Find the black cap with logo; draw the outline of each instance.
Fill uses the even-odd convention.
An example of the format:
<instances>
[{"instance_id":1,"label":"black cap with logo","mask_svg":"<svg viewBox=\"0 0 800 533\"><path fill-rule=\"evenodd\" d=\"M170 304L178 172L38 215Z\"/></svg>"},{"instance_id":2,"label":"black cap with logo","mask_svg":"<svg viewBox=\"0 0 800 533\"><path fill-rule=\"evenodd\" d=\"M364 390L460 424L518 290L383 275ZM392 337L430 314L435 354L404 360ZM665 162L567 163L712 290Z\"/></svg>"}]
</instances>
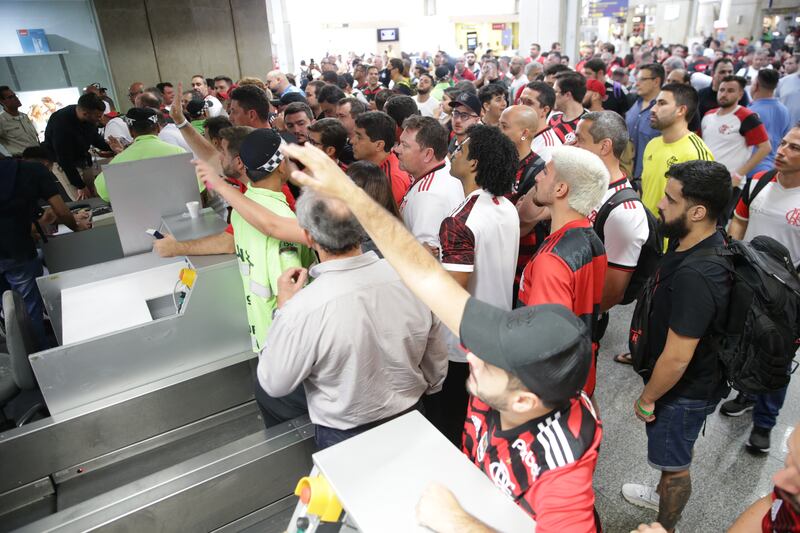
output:
<instances>
[{"instance_id":1,"label":"black cap with logo","mask_svg":"<svg viewBox=\"0 0 800 533\"><path fill-rule=\"evenodd\" d=\"M461 92L456 99L449 102L449 107L454 108L461 105L465 106L480 116L482 108L479 98L474 94L467 92Z\"/></svg>"}]
</instances>

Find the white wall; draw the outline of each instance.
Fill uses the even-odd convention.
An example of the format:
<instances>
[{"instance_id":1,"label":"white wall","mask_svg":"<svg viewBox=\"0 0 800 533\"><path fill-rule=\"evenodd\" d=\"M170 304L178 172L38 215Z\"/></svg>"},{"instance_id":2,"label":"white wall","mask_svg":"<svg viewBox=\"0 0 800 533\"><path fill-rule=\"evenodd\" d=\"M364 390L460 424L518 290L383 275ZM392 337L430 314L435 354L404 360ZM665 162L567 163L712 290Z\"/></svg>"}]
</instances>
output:
<instances>
[{"instance_id":1,"label":"white wall","mask_svg":"<svg viewBox=\"0 0 800 533\"><path fill-rule=\"evenodd\" d=\"M47 34L51 50L66 50L70 52L65 57L73 86L83 87L96 81L110 88L111 83L101 51L100 42L88 0L59 0L43 1L33 0L23 1L1 0L0 5L0 55L23 53L15 30L27 28L43 28ZM15 59L14 66L24 90L32 90L56 88L65 85L59 60L55 55L29 58ZM3 60L0 64L0 79L10 82L10 75Z\"/></svg>"}]
</instances>

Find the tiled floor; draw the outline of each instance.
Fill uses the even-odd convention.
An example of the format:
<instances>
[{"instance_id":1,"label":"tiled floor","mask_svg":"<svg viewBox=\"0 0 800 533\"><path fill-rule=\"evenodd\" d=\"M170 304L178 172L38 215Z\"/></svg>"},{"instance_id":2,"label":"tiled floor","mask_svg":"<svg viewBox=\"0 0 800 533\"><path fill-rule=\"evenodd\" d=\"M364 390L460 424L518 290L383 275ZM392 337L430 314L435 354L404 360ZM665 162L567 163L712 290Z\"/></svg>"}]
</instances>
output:
<instances>
[{"instance_id":1,"label":"tiled floor","mask_svg":"<svg viewBox=\"0 0 800 533\"><path fill-rule=\"evenodd\" d=\"M696 444L692 470L693 492L678 528L683 533L724 532L742 511L754 501L771 490L773 473L782 466L786 452L786 440L794 424L800 422L800 386L796 376L792 382L776 428L772 432L772 451L766 456L754 456L745 451L744 444L749 435L751 418L749 413L737 418L724 417L716 413L708 418L705 431ZM597 396L605 432L594 482L597 498L597 506L606 532L613 533L628 533L640 523L654 521L657 513L630 505L621 496L621 485L626 482L656 483L660 474L646 463L646 439L644 425L633 415L632 406L642 387L642 381L629 366L612 362L613 355L627 350L627 332L633 305L612 310L612 320L602 343L599 360Z\"/></svg>"}]
</instances>

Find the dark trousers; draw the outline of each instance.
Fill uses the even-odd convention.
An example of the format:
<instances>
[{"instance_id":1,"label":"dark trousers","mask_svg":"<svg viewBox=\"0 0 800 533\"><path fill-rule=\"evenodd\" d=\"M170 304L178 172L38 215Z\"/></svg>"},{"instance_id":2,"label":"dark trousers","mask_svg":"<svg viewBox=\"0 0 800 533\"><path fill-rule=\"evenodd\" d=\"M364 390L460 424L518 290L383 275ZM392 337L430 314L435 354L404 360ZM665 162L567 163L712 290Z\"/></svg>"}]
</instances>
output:
<instances>
[{"instance_id":1,"label":"dark trousers","mask_svg":"<svg viewBox=\"0 0 800 533\"><path fill-rule=\"evenodd\" d=\"M337 429L315 424L315 439L318 450L321 450L339 443L352 437L376 427L384 423L413 411L418 410L425 415L425 409L421 400L409 408L401 412L383 419L345 430Z\"/></svg>"},{"instance_id":2,"label":"dark trousers","mask_svg":"<svg viewBox=\"0 0 800 533\"><path fill-rule=\"evenodd\" d=\"M776 391L747 396L755 401L752 418L754 426L764 429L772 429L776 424L779 413L784 403L787 392L788 386Z\"/></svg>"},{"instance_id":3,"label":"dark trousers","mask_svg":"<svg viewBox=\"0 0 800 533\"><path fill-rule=\"evenodd\" d=\"M469 364L449 361L448 373L440 392L423 398L428 419L441 433L457 447L461 448L464 424L468 407L469 397L466 387L466 382L469 376Z\"/></svg>"},{"instance_id":4,"label":"dark trousers","mask_svg":"<svg viewBox=\"0 0 800 533\"><path fill-rule=\"evenodd\" d=\"M44 305L36 282L36 278L43 275L43 265L37 256L28 260L19 261L11 259L0 259L0 274L5 280L10 288L20 294L25 304L27 312L30 317L32 329L37 345L37 350L43 350L50 347L50 342L47 336L44 323Z\"/></svg>"},{"instance_id":5,"label":"dark trousers","mask_svg":"<svg viewBox=\"0 0 800 533\"><path fill-rule=\"evenodd\" d=\"M279 424L307 414L308 410L304 388L302 384L285 396L277 398L271 396L266 393L256 379L254 386L255 399L260 410L266 429Z\"/></svg>"}]
</instances>

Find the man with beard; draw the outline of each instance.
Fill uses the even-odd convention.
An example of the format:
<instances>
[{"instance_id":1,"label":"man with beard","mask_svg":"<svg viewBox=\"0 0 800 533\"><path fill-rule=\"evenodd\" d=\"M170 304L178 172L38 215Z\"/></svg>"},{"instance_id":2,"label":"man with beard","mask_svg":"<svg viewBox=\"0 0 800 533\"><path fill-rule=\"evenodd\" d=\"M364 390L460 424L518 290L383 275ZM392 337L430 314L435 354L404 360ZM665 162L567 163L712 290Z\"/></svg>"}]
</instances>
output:
<instances>
[{"instance_id":1,"label":"man with beard","mask_svg":"<svg viewBox=\"0 0 800 533\"><path fill-rule=\"evenodd\" d=\"M286 154L301 161L314 177L297 171L293 177L318 192L345 202L406 284L434 312L452 332L458 333L468 351L471 376L467 385L473 396L465 428L464 453L505 493L533 517L542 531L588 531L600 528L594 508L593 477L602 430L588 399L578 393L588 374L590 348L587 328L569 310L555 304L508 311L501 310L474 298L454 280L397 220L354 184L327 156L311 147L286 146ZM424 492L417 507L418 522L436 531L490 531L462 507L448 489L435 484ZM556 450L555 458L545 450Z\"/></svg>"},{"instance_id":2,"label":"man with beard","mask_svg":"<svg viewBox=\"0 0 800 533\"><path fill-rule=\"evenodd\" d=\"M554 86L555 96L555 109L557 113L552 114L548 123L553 129L564 144L571 144L575 138L575 130L580 119L586 112L583 105L583 100L586 93L586 80L583 75L570 71L558 73Z\"/></svg>"},{"instance_id":3,"label":"man with beard","mask_svg":"<svg viewBox=\"0 0 800 533\"><path fill-rule=\"evenodd\" d=\"M305 89L306 95L307 103L312 110L315 119L323 118L322 115L322 111L319 103L317 99L317 95L321 88L325 86L325 82L321 80L313 80L308 83Z\"/></svg>"},{"instance_id":4,"label":"man with beard","mask_svg":"<svg viewBox=\"0 0 800 533\"><path fill-rule=\"evenodd\" d=\"M302 102L293 102L284 109L284 123L286 130L294 136L298 144L304 144L308 139L308 127L314 123L313 113L308 105Z\"/></svg>"},{"instance_id":5,"label":"man with beard","mask_svg":"<svg viewBox=\"0 0 800 533\"><path fill-rule=\"evenodd\" d=\"M480 65L476 60L477 58L475 52L471 50L465 54L466 65L466 69L470 70L475 79L480 73L481 69Z\"/></svg>"},{"instance_id":6,"label":"man with beard","mask_svg":"<svg viewBox=\"0 0 800 533\"><path fill-rule=\"evenodd\" d=\"M536 184L527 195L536 206L549 208L551 217L551 233L543 242L536 254L524 269L520 284L518 299L521 304L527 306L549 303L561 304L568 308L586 324L588 330L594 333L599 315L607 264L605 250L587 217L600 202L608 188L609 173L599 156L585 150L571 146L561 146L554 150L550 161L536 178ZM590 356L590 373L582 389L590 396L594 393L596 378L595 373L596 343L593 343L593 352Z\"/></svg>"},{"instance_id":7,"label":"man with beard","mask_svg":"<svg viewBox=\"0 0 800 533\"><path fill-rule=\"evenodd\" d=\"M660 91L651 109L650 124L654 129L661 131L661 135L652 139L645 148L643 155L642 184L642 202L654 215L658 215L658 205L663 197L667 179L666 175L673 164L695 160L714 161L713 155L701 138L689 130L688 125L697 107L697 93L692 87L680 84L666 84Z\"/></svg>"},{"instance_id":8,"label":"man with beard","mask_svg":"<svg viewBox=\"0 0 800 533\"><path fill-rule=\"evenodd\" d=\"M645 386L632 407L637 418L646 423L648 464L662 472L657 488L631 483L622 485L622 495L632 504L658 511L658 522L669 532L674 531L691 493L690 467L693 457L693 447L707 416L714 412L720 399L728 394L729 389L718 367L719 363L712 334L722 331L727 312L731 283L728 267L715 261L709 251L725 245L724 235L717 229L717 219L728 203L732 190L728 171L722 164L708 161L690 161L674 164L667 172L667 183L663 198L657 203L664 234L670 241L670 249L661 261L655 275L659 281L652 289L650 311L642 333L645 339Z\"/></svg>"},{"instance_id":9,"label":"man with beard","mask_svg":"<svg viewBox=\"0 0 800 533\"><path fill-rule=\"evenodd\" d=\"M411 98L416 102L419 113L423 116L433 117L433 112L439 106L439 101L431 96L431 92L433 88L434 82L433 77L427 72L423 72L419 77L417 85L417 95Z\"/></svg>"},{"instance_id":10,"label":"man with beard","mask_svg":"<svg viewBox=\"0 0 800 533\"><path fill-rule=\"evenodd\" d=\"M740 106L738 102L744 93L746 81L742 77L731 76L724 78L717 93L719 108L709 112L702 118L702 131L704 140L714 155L715 160L725 165L729 171L734 189L733 202L737 201L742 183L747 176L771 151L771 147L767 131L758 114L746 107ZM727 221L736 204L732 203L723 215L723 222Z\"/></svg>"},{"instance_id":11,"label":"man with beard","mask_svg":"<svg viewBox=\"0 0 800 533\"><path fill-rule=\"evenodd\" d=\"M525 62L523 58L518 56L514 56L509 63L509 72L511 76L510 85L508 93L508 100L509 104L514 104L517 95L521 88L525 86L529 81L525 73Z\"/></svg>"}]
</instances>

